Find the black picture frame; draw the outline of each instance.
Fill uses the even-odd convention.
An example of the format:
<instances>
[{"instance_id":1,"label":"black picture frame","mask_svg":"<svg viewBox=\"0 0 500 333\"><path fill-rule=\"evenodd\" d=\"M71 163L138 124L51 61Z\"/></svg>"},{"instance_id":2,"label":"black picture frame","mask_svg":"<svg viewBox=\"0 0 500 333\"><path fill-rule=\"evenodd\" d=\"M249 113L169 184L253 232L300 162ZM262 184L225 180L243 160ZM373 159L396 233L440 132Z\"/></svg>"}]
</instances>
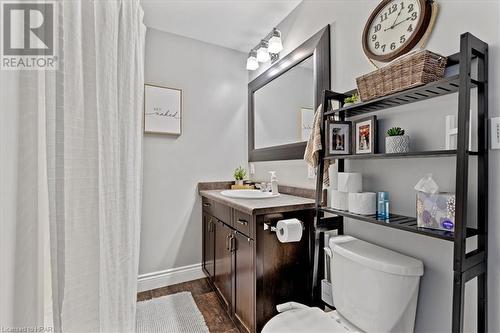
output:
<instances>
[{"instance_id":1,"label":"black picture frame","mask_svg":"<svg viewBox=\"0 0 500 333\"><path fill-rule=\"evenodd\" d=\"M353 154L373 154L377 153L377 149L378 145L377 140L377 116L364 117L366 118L359 119L353 122L353 144L354 148L353 150ZM369 126L369 132L367 136L360 133L361 126ZM365 138L364 142L361 141L361 134ZM369 147L363 147L367 145Z\"/></svg>"},{"instance_id":2,"label":"black picture frame","mask_svg":"<svg viewBox=\"0 0 500 333\"><path fill-rule=\"evenodd\" d=\"M353 150L353 140L352 142L353 135L352 128L353 125L351 121L341 121L327 120L325 126L326 131L325 140L325 156L351 155ZM343 135L344 139L339 141L340 140L333 140L334 133L332 132L336 129L340 129L345 131ZM337 148L333 148L334 142L337 142ZM339 149L339 144L344 146L344 149Z\"/></svg>"}]
</instances>

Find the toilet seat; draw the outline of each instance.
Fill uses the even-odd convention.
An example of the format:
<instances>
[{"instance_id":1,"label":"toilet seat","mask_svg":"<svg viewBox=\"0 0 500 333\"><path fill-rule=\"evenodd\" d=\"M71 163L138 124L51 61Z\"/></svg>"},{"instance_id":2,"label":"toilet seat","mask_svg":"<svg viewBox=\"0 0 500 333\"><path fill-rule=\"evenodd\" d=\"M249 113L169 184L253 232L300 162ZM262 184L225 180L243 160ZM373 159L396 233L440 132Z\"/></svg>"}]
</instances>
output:
<instances>
[{"instance_id":1,"label":"toilet seat","mask_svg":"<svg viewBox=\"0 0 500 333\"><path fill-rule=\"evenodd\" d=\"M337 311L334 311L327 313L316 307L309 307L307 308L295 309L286 311L277 315L267 322L262 331L262 333L301 333L305 332L310 333L351 333L360 332L338 315Z\"/></svg>"}]
</instances>

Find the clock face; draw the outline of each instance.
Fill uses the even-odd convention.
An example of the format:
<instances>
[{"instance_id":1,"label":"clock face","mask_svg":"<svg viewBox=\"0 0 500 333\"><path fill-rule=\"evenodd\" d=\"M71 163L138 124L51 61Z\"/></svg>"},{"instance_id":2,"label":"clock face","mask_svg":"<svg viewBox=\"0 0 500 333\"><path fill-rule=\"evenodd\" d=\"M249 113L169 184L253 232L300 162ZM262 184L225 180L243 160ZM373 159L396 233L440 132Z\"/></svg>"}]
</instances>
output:
<instances>
[{"instance_id":1,"label":"clock face","mask_svg":"<svg viewBox=\"0 0 500 333\"><path fill-rule=\"evenodd\" d=\"M389 61L410 50L418 41L422 36L428 23L428 13L427 2L422 0L385 0L378 6L372 14L365 28L364 37L364 49L368 56L376 60L385 61Z\"/></svg>"}]
</instances>

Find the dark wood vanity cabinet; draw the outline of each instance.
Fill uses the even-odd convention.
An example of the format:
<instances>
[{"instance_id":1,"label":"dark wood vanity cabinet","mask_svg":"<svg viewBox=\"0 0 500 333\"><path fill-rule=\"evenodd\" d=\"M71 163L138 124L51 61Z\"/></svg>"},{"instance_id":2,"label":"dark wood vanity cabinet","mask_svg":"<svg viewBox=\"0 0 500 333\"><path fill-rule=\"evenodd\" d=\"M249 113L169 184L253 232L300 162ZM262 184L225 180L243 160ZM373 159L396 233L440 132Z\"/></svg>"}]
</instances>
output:
<instances>
[{"instance_id":1,"label":"dark wood vanity cabinet","mask_svg":"<svg viewBox=\"0 0 500 333\"><path fill-rule=\"evenodd\" d=\"M226 309L230 308L232 297L232 252L230 247L231 245L232 229L221 221L218 221L215 234L215 256L214 260L215 264L215 273L213 277L213 283L222 298Z\"/></svg>"},{"instance_id":2,"label":"dark wood vanity cabinet","mask_svg":"<svg viewBox=\"0 0 500 333\"><path fill-rule=\"evenodd\" d=\"M254 263L254 240L236 231L233 240L235 257L234 255L234 290L232 302L233 306L234 316L248 331L253 332L254 330L254 311L255 307L254 290Z\"/></svg>"},{"instance_id":3,"label":"dark wood vanity cabinet","mask_svg":"<svg viewBox=\"0 0 500 333\"><path fill-rule=\"evenodd\" d=\"M249 214L203 197L203 242L202 267L210 282L229 314L242 332L260 332L264 324L277 313L275 308L277 304L290 301L309 303L310 290L309 261L310 231L314 211L311 209L287 212L280 214ZM264 229L264 224L275 225L277 217L286 218L297 218L304 222L305 229L301 242L280 244L273 232Z\"/></svg>"},{"instance_id":4,"label":"dark wood vanity cabinet","mask_svg":"<svg viewBox=\"0 0 500 333\"><path fill-rule=\"evenodd\" d=\"M202 216L203 220L203 259L203 268L209 276L213 277L215 273L215 242L216 226L217 220L213 217L205 213L204 212Z\"/></svg>"}]
</instances>

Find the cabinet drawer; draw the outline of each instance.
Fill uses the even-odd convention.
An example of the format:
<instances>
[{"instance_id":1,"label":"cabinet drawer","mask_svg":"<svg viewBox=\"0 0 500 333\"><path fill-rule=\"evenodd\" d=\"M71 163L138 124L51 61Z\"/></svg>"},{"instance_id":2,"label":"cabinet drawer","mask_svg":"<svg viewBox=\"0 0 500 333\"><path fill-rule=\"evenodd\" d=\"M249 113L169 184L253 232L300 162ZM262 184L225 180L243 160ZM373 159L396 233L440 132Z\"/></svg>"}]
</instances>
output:
<instances>
[{"instance_id":1,"label":"cabinet drawer","mask_svg":"<svg viewBox=\"0 0 500 333\"><path fill-rule=\"evenodd\" d=\"M253 229L252 216L241 212L237 210L234 210L234 214L233 227L240 232L246 236L253 238Z\"/></svg>"},{"instance_id":2,"label":"cabinet drawer","mask_svg":"<svg viewBox=\"0 0 500 333\"><path fill-rule=\"evenodd\" d=\"M219 220L229 225L231 225L231 208L229 207L216 202L205 197L202 197L202 209L207 213L213 216Z\"/></svg>"}]
</instances>

